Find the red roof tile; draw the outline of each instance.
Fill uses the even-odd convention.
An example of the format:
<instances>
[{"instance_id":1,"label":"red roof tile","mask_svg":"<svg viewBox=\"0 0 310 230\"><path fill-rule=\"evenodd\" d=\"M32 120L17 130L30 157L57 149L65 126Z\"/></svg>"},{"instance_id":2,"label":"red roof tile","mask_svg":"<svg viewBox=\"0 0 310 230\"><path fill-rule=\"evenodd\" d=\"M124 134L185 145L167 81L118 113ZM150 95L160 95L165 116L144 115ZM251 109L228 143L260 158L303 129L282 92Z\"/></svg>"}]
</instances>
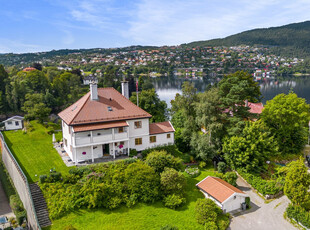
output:
<instances>
[{"instance_id":1,"label":"red roof tile","mask_svg":"<svg viewBox=\"0 0 310 230\"><path fill-rule=\"evenodd\" d=\"M196 186L204 191L220 202L222 203L223 202L235 193L238 193L245 194L245 193L220 178L208 176L203 180L196 185Z\"/></svg>"},{"instance_id":2,"label":"red roof tile","mask_svg":"<svg viewBox=\"0 0 310 230\"><path fill-rule=\"evenodd\" d=\"M248 106L250 109L249 111L250 113L261 114L263 109L264 108L262 103L254 103L248 102Z\"/></svg>"},{"instance_id":3,"label":"red roof tile","mask_svg":"<svg viewBox=\"0 0 310 230\"><path fill-rule=\"evenodd\" d=\"M115 122L97 123L92 124L80 125L73 126L74 132L79 132L95 130L104 129L115 128L120 127L124 127L128 126L127 122L125 121L117 121Z\"/></svg>"},{"instance_id":4,"label":"red roof tile","mask_svg":"<svg viewBox=\"0 0 310 230\"><path fill-rule=\"evenodd\" d=\"M174 128L172 126L169 121L164 121L166 122L153 123L149 125L149 131L150 135L155 134L163 133L174 132Z\"/></svg>"},{"instance_id":5,"label":"red roof tile","mask_svg":"<svg viewBox=\"0 0 310 230\"><path fill-rule=\"evenodd\" d=\"M123 96L123 95L113 88L98 88L98 101L92 100L90 98L90 92L89 92L76 102L58 114L68 125L86 124L102 122L111 121L121 120L152 117L151 115L139 107ZM112 111L108 111L108 107L111 107Z\"/></svg>"}]
</instances>

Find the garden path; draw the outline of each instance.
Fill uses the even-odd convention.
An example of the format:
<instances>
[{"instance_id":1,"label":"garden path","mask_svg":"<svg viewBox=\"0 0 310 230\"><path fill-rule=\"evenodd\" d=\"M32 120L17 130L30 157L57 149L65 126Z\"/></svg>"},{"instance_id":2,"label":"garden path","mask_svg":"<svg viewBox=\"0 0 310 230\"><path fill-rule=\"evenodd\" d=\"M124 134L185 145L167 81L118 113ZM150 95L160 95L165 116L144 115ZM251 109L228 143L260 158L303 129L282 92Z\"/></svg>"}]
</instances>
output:
<instances>
[{"instance_id":1,"label":"garden path","mask_svg":"<svg viewBox=\"0 0 310 230\"><path fill-rule=\"evenodd\" d=\"M15 215L12 212L11 208L10 208L8 199L5 194L1 183L0 181L0 216L5 216L10 217Z\"/></svg>"},{"instance_id":2,"label":"garden path","mask_svg":"<svg viewBox=\"0 0 310 230\"><path fill-rule=\"evenodd\" d=\"M290 201L285 195L266 204L263 198L262 198L253 191L246 182L239 178L237 179L238 188L246 193L250 196L251 202L251 209L241 212L233 214L230 226L228 229L233 230L275 230L279 229L284 230L293 230L298 229L290 223L284 219L283 215Z\"/></svg>"}]
</instances>

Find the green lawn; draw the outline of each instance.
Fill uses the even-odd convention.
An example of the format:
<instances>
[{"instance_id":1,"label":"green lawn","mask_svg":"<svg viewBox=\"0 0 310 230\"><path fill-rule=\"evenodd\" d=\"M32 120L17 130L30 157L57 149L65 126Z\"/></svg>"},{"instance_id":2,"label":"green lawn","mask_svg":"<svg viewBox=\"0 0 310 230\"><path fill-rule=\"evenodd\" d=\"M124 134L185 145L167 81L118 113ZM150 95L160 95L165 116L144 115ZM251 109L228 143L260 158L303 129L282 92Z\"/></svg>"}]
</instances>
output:
<instances>
[{"instance_id":1,"label":"green lawn","mask_svg":"<svg viewBox=\"0 0 310 230\"><path fill-rule=\"evenodd\" d=\"M57 220L53 220L53 225L45 229L54 230L58 229L61 230L65 227L71 224L78 229L107 229L111 230L115 229L120 230L124 229L128 230L133 229L133 230L146 229L155 229L159 230L162 226L169 224L177 227L180 229L204 229L204 227L196 222L195 215L195 204L197 199L205 197L194 185L204 178L209 175L214 175L214 171L208 171L204 170L197 178L188 178L187 193L187 204L177 210L173 210L165 207L161 202L157 202L154 204L149 205L141 203L138 204L132 208L128 208L124 206L118 209L111 211L104 209L98 209L94 210L82 209L71 213Z\"/></svg>"},{"instance_id":2,"label":"green lawn","mask_svg":"<svg viewBox=\"0 0 310 230\"><path fill-rule=\"evenodd\" d=\"M69 168L65 165L60 156L57 152L53 147L52 142L52 135L47 135L47 129L36 121L32 121L31 123L33 126L34 130L25 134L21 130L15 131L7 131L3 132L6 142L9 147L22 168L30 183L38 181L40 175L45 174L49 174L49 170L52 168L64 174L68 172ZM56 138L60 139L62 134L60 132L56 134Z\"/></svg>"}]
</instances>

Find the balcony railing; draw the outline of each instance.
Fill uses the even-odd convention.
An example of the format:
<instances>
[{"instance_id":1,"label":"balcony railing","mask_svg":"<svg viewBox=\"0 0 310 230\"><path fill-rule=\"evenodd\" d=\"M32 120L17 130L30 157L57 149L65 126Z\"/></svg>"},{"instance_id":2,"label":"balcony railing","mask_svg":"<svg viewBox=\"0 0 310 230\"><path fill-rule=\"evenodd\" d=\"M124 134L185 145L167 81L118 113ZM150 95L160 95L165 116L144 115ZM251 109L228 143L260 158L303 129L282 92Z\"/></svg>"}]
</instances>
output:
<instances>
[{"instance_id":1,"label":"balcony railing","mask_svg":"<svg viewBox=\"0 0 310 230\"><path fill-rule=\"evenodd\" d=\"M93 136L79 136L75 137L75 145L77 146L91 144L96 144L109 142L114 141L123 140L127 138L128 138L128 132L123 132L121 133L104 134Z\"/></svg>"}]
</instances>

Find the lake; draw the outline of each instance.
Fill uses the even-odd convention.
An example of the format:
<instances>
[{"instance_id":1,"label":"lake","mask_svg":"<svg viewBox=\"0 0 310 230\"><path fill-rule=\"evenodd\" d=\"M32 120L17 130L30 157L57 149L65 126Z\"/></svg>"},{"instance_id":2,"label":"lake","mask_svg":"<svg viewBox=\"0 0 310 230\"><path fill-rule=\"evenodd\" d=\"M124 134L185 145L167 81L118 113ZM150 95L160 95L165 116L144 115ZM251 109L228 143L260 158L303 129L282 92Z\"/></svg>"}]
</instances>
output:
<instances>
[{"instance_id":1,"label":"lake","mask_svg":"<svg viewBox=\"0 0 310 230\"><path fill-rule=\"evenodd\" d=\"M306 99L307 103L310 103L310 76L299 76L297 77L286 77L271 79L265 79L258 81L263 97L262 102L265 104L267 100L270 100L280 93L288 94L290 90L293 90L298 96ZM216 81L220 81L220 78L214 79L195 79L191 80L183 78L171 77L162 77L158 78L153 78L153 83L155 87L156 91L159 96L161 100L165 100L169 108L171 107L170 101L175 98L176 93L181 93L182 84L184 81L188 81L193 82L198 92L203 92L209 84L213 85Z\"/></svg>"}]
</instances>

